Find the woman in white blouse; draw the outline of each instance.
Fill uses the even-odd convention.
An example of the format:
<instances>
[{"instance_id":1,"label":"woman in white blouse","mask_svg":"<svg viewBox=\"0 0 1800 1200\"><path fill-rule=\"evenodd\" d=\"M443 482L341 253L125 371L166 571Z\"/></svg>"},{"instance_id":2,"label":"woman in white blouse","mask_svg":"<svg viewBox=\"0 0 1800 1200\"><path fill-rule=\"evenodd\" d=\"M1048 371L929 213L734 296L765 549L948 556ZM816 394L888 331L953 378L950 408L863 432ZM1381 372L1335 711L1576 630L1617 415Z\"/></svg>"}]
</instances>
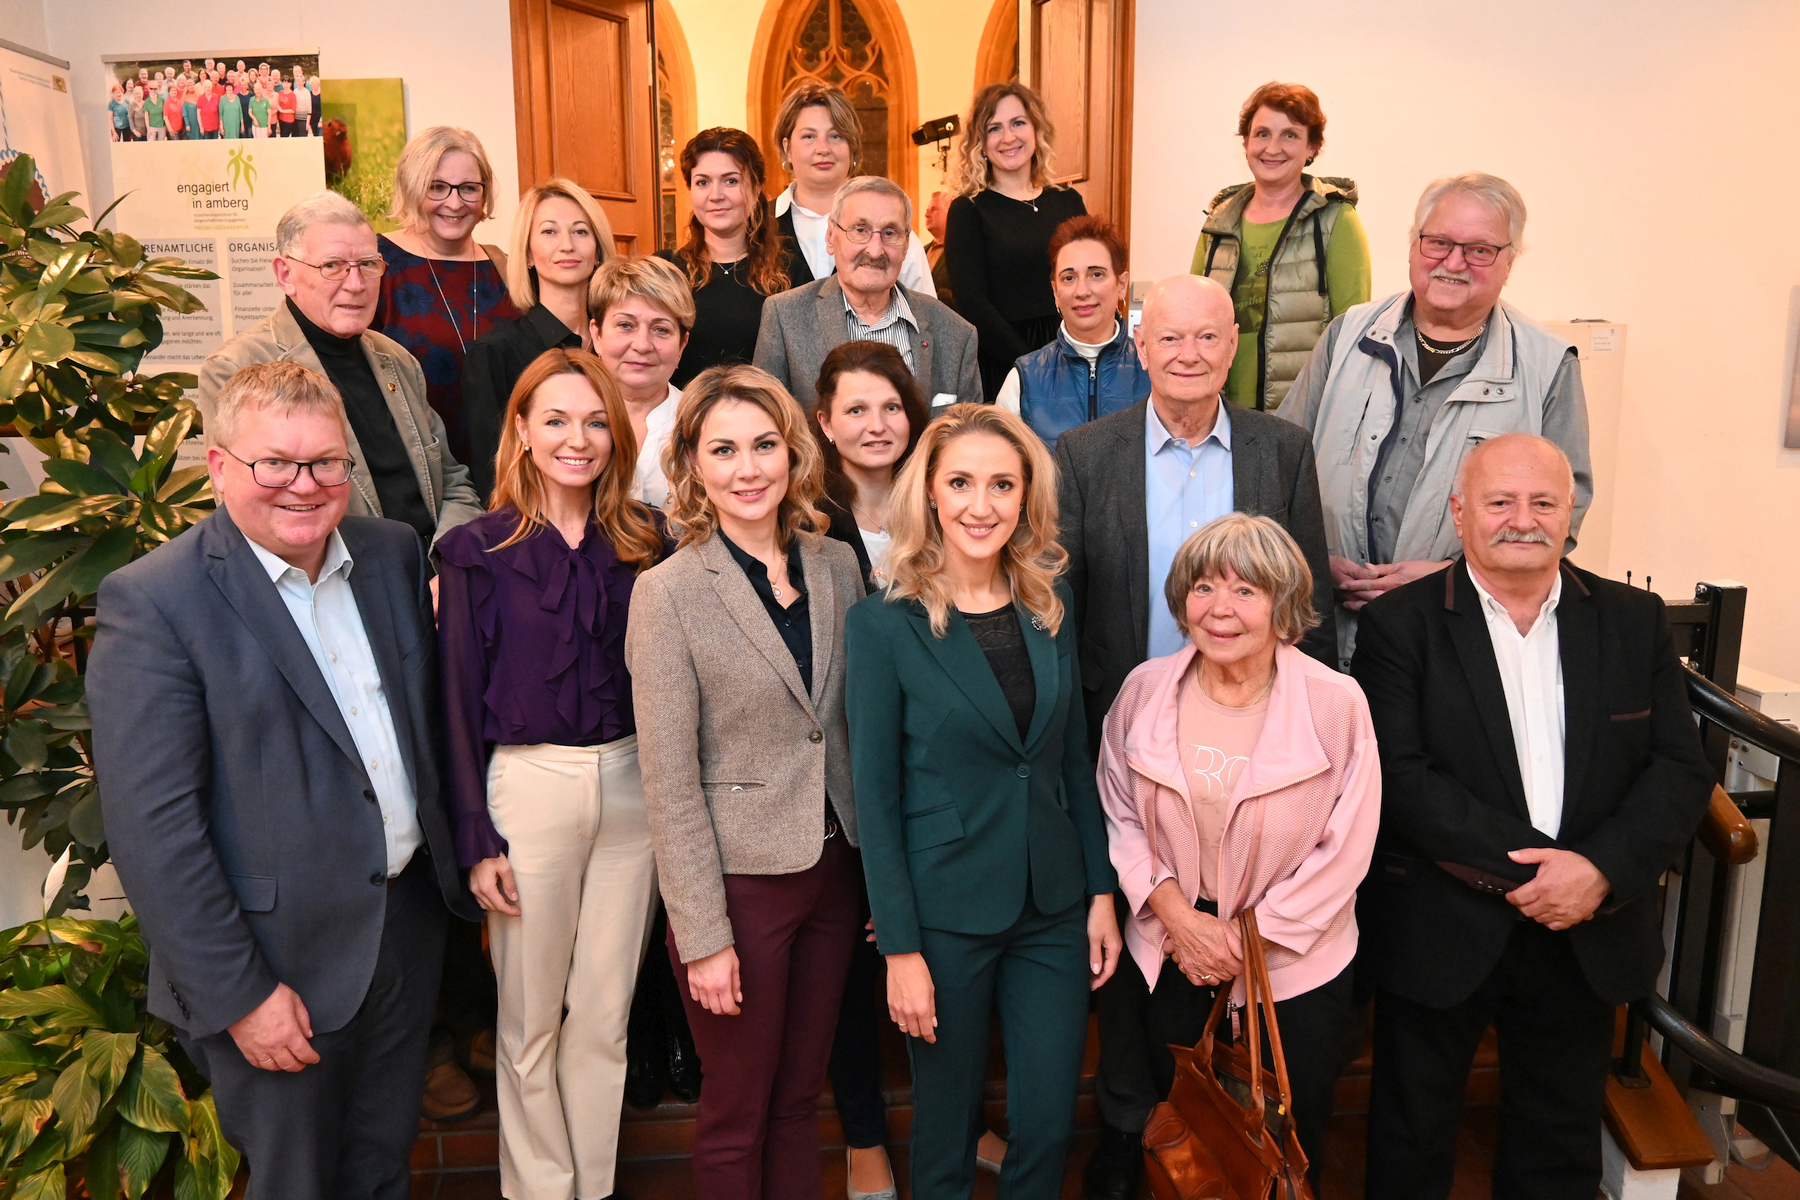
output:
<instances>
[{"instance_id":1,"label":"woman in white blouse","mask_svg":"<svg viewBox=\"0 0 1800 1200\"><path fill-rule=\"evenodd\" d=\"M588 291L591 341L597 354L620 387L639 446L632 497L657 508L663 508L669 488L662 461L681 392L669 382L688 342L695 318L695 307L688 281L679 268L658 258L636 256L611 259L593 274Z\"/></svg>"}]
</instances>

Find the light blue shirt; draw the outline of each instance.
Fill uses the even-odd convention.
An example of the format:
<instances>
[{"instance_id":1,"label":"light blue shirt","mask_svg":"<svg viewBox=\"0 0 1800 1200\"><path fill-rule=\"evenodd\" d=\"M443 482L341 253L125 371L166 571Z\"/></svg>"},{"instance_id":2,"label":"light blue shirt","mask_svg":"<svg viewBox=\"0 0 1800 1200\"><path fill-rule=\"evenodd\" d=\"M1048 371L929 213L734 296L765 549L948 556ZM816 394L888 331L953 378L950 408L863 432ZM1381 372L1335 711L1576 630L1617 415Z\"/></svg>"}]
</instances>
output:
<instances>
[{"instance_id":1,"label":"light blue shirt","mask_svg":"<svg viewBox=\"0 0 1800 1200\"><path fill-rule=\"evenodd\" d=\"M1210 433L1197 446L1170 434L1159 419L1154 399L1146 405L1146 510L1148 537L1149 620L1148 657L1155 658L1173 654L1186 644L1165 599L1164 586L1178 549L1197 529L1234 510L1234 486L1228 401L1221 396L1216 421Z\"/></svg>"},{"instance_id":2,"label":"light blue shirt","mask_svg":"<svg viewBox=\"0 0 1800 1200\"><path fill-rule=\"evenodd\" d=\"M270 577L326 681L355 742L381 809L389 878L399 875L423 841L414 791L407 772L371 645L348 579L354 564L338 532L332 531L325 561L317 582L252 540L249 546Z\"/></svg>"}]
</instances>

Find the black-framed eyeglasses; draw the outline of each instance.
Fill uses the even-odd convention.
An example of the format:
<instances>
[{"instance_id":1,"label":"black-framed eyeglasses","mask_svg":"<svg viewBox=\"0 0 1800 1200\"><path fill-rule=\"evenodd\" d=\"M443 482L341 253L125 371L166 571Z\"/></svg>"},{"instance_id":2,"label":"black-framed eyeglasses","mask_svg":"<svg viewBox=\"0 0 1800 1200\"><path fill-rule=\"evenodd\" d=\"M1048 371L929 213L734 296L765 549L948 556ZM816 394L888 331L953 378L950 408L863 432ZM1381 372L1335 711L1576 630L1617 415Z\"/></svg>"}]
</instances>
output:
<instances>
[{"instance_id":1,"label":"black-framed eyeglasses","mask_svg":"<svg viewBox=\"0 0 1800 1200\"><path fill-rule=\"evenodd\" d=\"M1501 251L1512 247L1511 242L1501 245L1477 242L1465 243L1437 236L1420 234L1418 241L1421 256L1429 260L1440 261L1449 257L1453 250L1460 248L1467 263L1473 266L1484 267L1493 265Z\"/></svg>"},{"instance_id":2,"label":"black-framed eyeglasses","mask_svg":"<svg viewBox=\"0 0 1800 1200\"><path fill-rule=\"evenodd\" d=\"M433 180L427 185L426 196L433 201L441 201L447 199L453 191L466 203L476 203L482 200L485 189L483 183L475 181L454 184L441 180Z\"/></svg>"},{"instance_id":3,"label":"black-framed eyeglasses","mask_svg":"<svg viewBox=\"0 0 1800 1200\"><path fill-rule=\"evenodd\" d=\"M293 485L303 468L309 472L317 485L325 488L341 486L348 482L356 460L348 458L325 458L305 462L275 458L265 458L252 461L243 459L225 448L228 455L250 468L254 481L260 486L272 489L284 488Z\"/></svg>"},{"instance_id":4,"label":"black-framed eyeglasses","mask_svg":"<svg viewBox=\"0 0 1800 1200\"><path fill-rule=\"evenodd\" d=\"M342 281L354 268L364 280L378 279L385 273L386 261L379 256L354 260L328 259L324 263L316 264L288 256L287 261L308 266L319 271L322 278L329 281Z\"/></svg>"},{"instance_id":5,"label":"black-framed eyeglasses","mask_svg":"<svg viewBox=\"0 0 1800 1200\"><path fill-rule=\"evenodd\" d=\"M900 248L907 245L910 237L910 231L904 228L886 227L878 231L865 224L859 223L852 227L845 227L835 220L830 222L841 231L851 243L858 245L866 245L878 234L883 244L891 248Z\"/></svg>"}]
</instances>

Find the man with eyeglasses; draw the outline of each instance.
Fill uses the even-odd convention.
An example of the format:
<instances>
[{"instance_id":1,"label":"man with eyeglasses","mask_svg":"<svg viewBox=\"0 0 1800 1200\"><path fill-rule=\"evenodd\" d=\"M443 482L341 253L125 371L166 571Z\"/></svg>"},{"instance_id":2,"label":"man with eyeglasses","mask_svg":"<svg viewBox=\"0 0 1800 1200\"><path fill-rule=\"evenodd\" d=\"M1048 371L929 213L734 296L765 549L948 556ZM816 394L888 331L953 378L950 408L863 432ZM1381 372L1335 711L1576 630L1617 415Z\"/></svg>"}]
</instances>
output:
<instances>
[{"instance_id":1,"label":"man with eyeglasses","mask_svg":"<svg viewBox=\"0 0 1800 1200\"><path fill-rule=\"evenodd\" d=\"M352 435L348 454L353 461L348 511L357 515L385 516L408 524L429 547L442 532L476 517L482 510L467 469L449 453L443 422L429 404L422 366L400 343L370 329L380 298L380 277L385 268L368 218L344 197L326 190L288 209L278 224L273 270L287 300L262 321L228 341L205 360L200 373L199 408L209 422L218 393L239 370L260 362L293 361L324 374L343 396Z\"/></svg>"},{"instance_id":2,"label":"man with eyeglasses","mask_svg":"<svg viewBox=\"0 0 1800 1200\"><path fill-rule=\"evenodd\" d=\"M825 240L837 270L827 277L769 298L763 307L754 364L774 374L810 412L817 404L816 381L825 357L837 346L850 341L877 341L896 347L935 408L957 402L982 402L974 327L937 299L909 290L898 282L911 236L912 205L905 191L884 177L860 176L848 180L835 194Z\"/></svg>"},{"instance_id":3,"label":"man with eyeglasses","mask_svg":"<svg viewBox=\"0 0 1800 1200\"><path fill-rule=\"evenodd\" d=\"M110 849L151 949L148 1002L213 1086L223 1132L251 1164L250 1200L405 1197L449 910L479 918L461 879L437 772L436 645L424 548L407 525L351 514L355 456L341 396L321 374L293 362L265 362L242 369L212 398L206 458L219 508L199 525L108 577L97 600L97 628L89 669L93 738Z\"/></svg>"},{"instance_id":4,"label":"man with eyeglasses","mask_svg":"<svg viewBox=\"0 0 1800 1200\"><path fill-rule=\"evenodd\" d=\"M1340 667L1348 671L1361 607L1386 591L1447 567L1461 547L1447 506L1462 457L1485 439L1513 431L1541 435L1557 445L1573 465L1576 495L1566 550L1571 550L1593 491L1586 408L1577 350L1499 299L1519 253L1527 209L1516 188L1494 175L1472 173L1433 180L1415 210L1409 257L1410 290L1349 309L1330 324L1277 414L1313 433L1336 600Z\"/></svg>"}]
</instances>

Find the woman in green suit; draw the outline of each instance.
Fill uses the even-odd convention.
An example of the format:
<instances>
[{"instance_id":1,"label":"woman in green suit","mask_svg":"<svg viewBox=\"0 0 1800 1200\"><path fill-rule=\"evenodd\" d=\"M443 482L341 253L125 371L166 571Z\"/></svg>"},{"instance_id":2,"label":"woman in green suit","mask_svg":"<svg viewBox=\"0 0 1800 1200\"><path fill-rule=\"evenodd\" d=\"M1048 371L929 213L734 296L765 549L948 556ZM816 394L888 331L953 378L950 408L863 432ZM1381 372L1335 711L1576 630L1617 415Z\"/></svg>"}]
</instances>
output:
<instances>
[{"instance_id":1,"label":"woman in green suit","mask_svg":"<svg viewBox=\"0 0 1800 1200\"><path fill-rule=\"evenodd\" d=\"M975 1164L991 1011L997 1003L1006 1050L1011 1138L1002 1168L1001 1193L1022 1200L1057 1196L1072 1129L1087 1019L1087 993L1112 975L1122 944L1111 898L1116 884L1086 740L1069 593L1055 578L1066 557L1057 543L1054 468L1042 444L1017 416L988 405L955 405L927 427L890 498L889 587L854 606L846 622L848 718L859 827L878 948L887 957L889 1014L909 1036L914 1084L911 1177L918 1200L969 1196Z\"/></svg>"}]
</instances>

